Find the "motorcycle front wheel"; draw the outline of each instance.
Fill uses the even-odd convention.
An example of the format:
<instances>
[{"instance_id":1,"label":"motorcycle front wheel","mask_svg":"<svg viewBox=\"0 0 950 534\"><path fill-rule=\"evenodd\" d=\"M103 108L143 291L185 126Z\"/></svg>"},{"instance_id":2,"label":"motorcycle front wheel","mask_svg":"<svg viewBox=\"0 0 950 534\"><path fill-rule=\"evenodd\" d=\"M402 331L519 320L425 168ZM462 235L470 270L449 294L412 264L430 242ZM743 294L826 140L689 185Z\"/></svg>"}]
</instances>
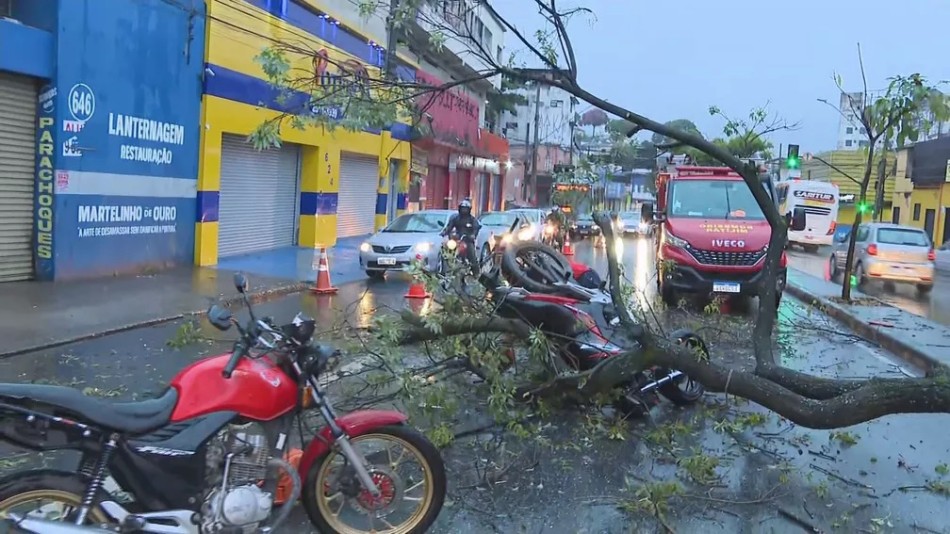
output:
<instances>
[{"instance_id":1,"label":"motorcycle front wheel","mask_svg":"<svg viewBox=\"0 0 950 534\"><path fill-rule=\"evenodd\" d=\"M411 427L394 425L377 428L370 433L350 438L350 443L366 457L370 475L381 492L376 498L362 486L344 456L333 450L316 460L306 476L302 495L304 506L311 521L319 532L339 534L385 533L390 534L421 534L427 531L438 517L445 500L447 485L444 463L439 451L427 438Z\"/></svg>"},{"instance_id":2,"label":"motorcycle front wheel","mask_svg":"<svg viewBox=\"0 0 950 534\"><path fill-rule=\"evenodd\" d=\"M685 374L678 379L664 384L658 388L659 393L673 403L679 405L688 405L696 402L704 395L705 389L703 385ZM709 360L710 356L708 348L704 340L698 335L688 330L683 329L673 332L671 336L675 343L683 345L692 350L697 352L697 357ZM669 371L662 369L657 369L653 372L658 379Z\"/></svg>"}]
</instances>

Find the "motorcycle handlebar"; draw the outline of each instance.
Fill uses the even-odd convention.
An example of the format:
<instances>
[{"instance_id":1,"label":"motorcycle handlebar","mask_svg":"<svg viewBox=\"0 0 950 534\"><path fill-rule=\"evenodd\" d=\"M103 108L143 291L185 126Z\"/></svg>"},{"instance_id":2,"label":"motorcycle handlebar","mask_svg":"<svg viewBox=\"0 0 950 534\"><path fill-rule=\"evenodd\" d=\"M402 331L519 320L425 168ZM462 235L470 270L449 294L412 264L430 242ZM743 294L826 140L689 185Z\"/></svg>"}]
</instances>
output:
<instances>
[{"instance_id":1,"label":"motorcycle handlebar","mask_svg":"<svg viewBox=\"0 0 950 534\"><path fill-rule=\"evenodd\" d=\"M222 376L226 379L230 379L234 371L240 360L247 352L246 344L242 340L238 340L234 346L231 357L222 372Z\"/></svg>"}]
</instances>

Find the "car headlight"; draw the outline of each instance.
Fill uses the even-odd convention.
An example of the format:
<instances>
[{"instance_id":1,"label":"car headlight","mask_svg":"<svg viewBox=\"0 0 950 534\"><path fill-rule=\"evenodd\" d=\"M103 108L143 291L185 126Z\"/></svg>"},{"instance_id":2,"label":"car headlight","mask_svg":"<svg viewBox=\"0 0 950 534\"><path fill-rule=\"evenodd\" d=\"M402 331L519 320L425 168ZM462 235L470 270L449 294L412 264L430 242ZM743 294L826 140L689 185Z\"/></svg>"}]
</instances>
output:
<instances>
[{"instance_id":1,"label":"car headlight","mask_svg":"<svg viewBox=\"0 0 950 534\"><path fill-rule=\"evenodd\" d=\"M415 248L417 252L422 253L428 253L432 246L432 244L428 242L420 242L415 245Z\"/></svg>"},{"instance_id":2,"label":"car headlight","mask_svg":"<svg viewBox=\"0 0 950 534\"><path fill-rule=\"evenodd\" d=\"M664 233L664 239L665 243L671 246L679 248L689 248L689 243L685 240L678 237L668 231Z\"/></svg>"},{"instance_id":3,"label":"car headlight","mask_svg":"<svg viewBox=\"0 0 950 534\"><path fill-rule=\"evenodd\" d=\"M521 241L526 241L531 240L534 236L535 229L534 225L531 225L518 231L517 238ZM548 231L546 225L545 230L546 234Z\"/></svg>"},{"instance_id":4,"label":"car headlight","mask_svg":"<svg viewBox=\"0 0 950 534\"><path fill-rule=\"evenodd\" d=\"M360 246L360 251L365 252L370 252L372 247L371 246L368 242L363 242Z\"/></svg>"},{"instance_id":5,"label":"car headlight","mask_svg":"<svg viewBox=\"0 0 950 534\"><path fill-rule=\"evenodd\" d=\"M639 223L639 225L640 231L645 231L649 229L649 224L644 222Z\"/></svg>"},{"instance_id":6,"label":"car headlight","mask_svg":"<svg viewBox=\"0 0 950 534\"><path fill-rule=\"evenodd\" d=\"M445 245L448 250L453 251L457 248L457 241L453 239L451 239L447 241Z\"/></svg>"}]
</instances>

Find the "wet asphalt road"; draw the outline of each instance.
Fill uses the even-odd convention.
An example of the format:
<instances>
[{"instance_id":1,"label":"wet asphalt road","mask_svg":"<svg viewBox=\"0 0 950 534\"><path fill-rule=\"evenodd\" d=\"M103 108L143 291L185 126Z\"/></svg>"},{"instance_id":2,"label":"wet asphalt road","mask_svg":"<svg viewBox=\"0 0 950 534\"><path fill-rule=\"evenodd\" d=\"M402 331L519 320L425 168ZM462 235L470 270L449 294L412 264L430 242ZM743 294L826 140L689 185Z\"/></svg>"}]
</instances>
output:
<instances>
[{"instance_id":1,"label":"wet asphalt road","mask_svg":"<svg viewBox=\"0 0 950 534\"><path fill-rule=\"evenodd\" d=\"M869 283L862 291L908 312L925 317L950 328L950 275L943 273L938 273L934 288L929 295L920 295L913 285L895 285L890 287L878 282ZM822 247L816 254L808 253L796 248L788 252L790 265L811 275L827 279L828 273L828 262L830 255L830 248Z\"/></svg>"},{"instance_id":2,"label":"wet asphalt road","mask_svg":"<svg viewBox=\"0 0 950 534\"><path fill-rule=\"evenodd\" d=\"M581 413L557 416L545 432L553 446L525 448L520 457L531 459L511 468L502 482L491 487L476 484L475 452L485 449L476 436L460 440L443 452L450 470L450 497L433 532L448 533L520 532L591 533L654 531L657 525L617 508L620 502L637 502L624 488L625 484L651 478L676 479L676 463L646 440L657 430L679 425L678 451L700 451L720 458L715 486L691 490L667 513L667 521L677 533L802 532L801 523L814 525L821 530L914 532L915 525L933 532L950 532L950 514L945 497L934 492L943 487L940 464L950 461L950 437L934 430L947 427L947 415L895 415L837 432L805 430L771 415L760 425L739 430L735 437L717 430L717 422L763 410L708 394L703 404L682 411L663 404L655 410L653 421L632 423L626 440L593 438ZM8 381L34 381L76 386L90 393L120 399L143 398L158 392L179 369L198 358L226 351L232 338L205 325L199 333L216 341L193 343L176 350L166 342L191 338L179 323L169 323L0 361L0 377ZM896 376L915 371L901 368L889 355L842 331L840 326L810 312L792 299L785 299L777 332L785 365L827 377ZM259 314L287 320L300 310L317 318L322 328L332 330L345 318L351 325L365 325L379 307L403 308L406 280L395 275L383 283L363 282L347 285L333 298L299 294L264 303L256 307ZM623 243L627 276L648 294L653 291L648 242L630 239ZM585 242L578 244L577 259L602 268L604 255ZM287 532L310 532L304 513L297 510ZM14 470L32 458L10 453L0 467ZM712 350L726 350L725 342Z\"/></svg>"}]
</instances>

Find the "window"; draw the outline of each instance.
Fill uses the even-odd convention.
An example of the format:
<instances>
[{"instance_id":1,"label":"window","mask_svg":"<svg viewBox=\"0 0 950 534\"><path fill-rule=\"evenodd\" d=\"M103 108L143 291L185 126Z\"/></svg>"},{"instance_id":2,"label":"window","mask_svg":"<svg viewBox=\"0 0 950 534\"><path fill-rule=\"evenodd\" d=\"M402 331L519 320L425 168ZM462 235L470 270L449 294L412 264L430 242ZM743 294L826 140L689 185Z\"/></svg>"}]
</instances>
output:
<instances>
[{"instance_id":1,"label":"window","mask_svg":"<svg viewBox=\"0 0 950 534\"><path fill-rule=\"evenodd\" d=\"M851 147L853 143L851 139L845 141L845 146L847 147Z\"/></svg>"},{"instance_id":2,"label":"window","mask_svg":"<svg viewBox=\"0 0 950 534\"><path fill-rule=\"evenodd\" d=\"M900 207L895 206L892 211L892 222L895 224L900 224L900 213L901 215Z\"/></svg>"},{"instance_id":3,"label":"window","mask_svg":"<svg viewBox=\"0 0 950 534\"><path fill-rule=\"evenodd\" d=\"M861 226L858 231L856 239L857 242L863 242L867 241L869 233L869 228L865 226Z\"/></svg>"},{"instance_id":4,"label":"window","mask_svg":"<svg viewBox=\"0 0 950 534\"><path fill-rule=\"evenodd\" d=\"M497 56L496 58L499 64L503 63L502 57L503 53L503 49L500 45L497 48Z\"/></svg>"},{"instance_id":5,"label":"window","mask_svg":"<svg viewBox=\"0 0 950 534\"><path fill-rule=\"evenodd\" d=\"M552 100L550 106L553 108L562 107L560 106L564 103L563 102L562 100Z\"/></svg>"},{"instance_id":6,"label":"window","mask_svg":"<svg viewBox=\"0 0 950 534\"><path fill-rule=\"evenodd\" d=\"M921 210L921 205L920 203L916 203L914 204L913 213L913 221L918 221L920 220Z\"/></svg>"},{"instance_id":7,"label":"window","mask_svg":"<svg viewBox=\"0 0 950 534\"><path fill-rule=\"evenodd\" d=\"M681 217L750 220L764 220L764 216L747 185L743 181L705 180L681 180L672 184L670 195L671 205L669 212L670 217Z\"/></svg>"},{"instance_id":8,"label":"window","mask_svg":"<svg viewBox=\"0 0 950 534\"><path fill-rule=\"evenodd\" d=\"M924 232L914 229L892 228L880 228L877 232L877 239L878 243L909 246L926 247L930 248L930 241L928 237Z\"/></svg>"},{"instance_id":9,"label":"window","mask_svg":"<svg viewBox=\"0 0 950 534\"><path fill-rule=\"evenodd\" d=\"M846 130L846 134L852 134L854 130L854 128L852 127L847 127Z\"/></svg>"}]
</instances>

